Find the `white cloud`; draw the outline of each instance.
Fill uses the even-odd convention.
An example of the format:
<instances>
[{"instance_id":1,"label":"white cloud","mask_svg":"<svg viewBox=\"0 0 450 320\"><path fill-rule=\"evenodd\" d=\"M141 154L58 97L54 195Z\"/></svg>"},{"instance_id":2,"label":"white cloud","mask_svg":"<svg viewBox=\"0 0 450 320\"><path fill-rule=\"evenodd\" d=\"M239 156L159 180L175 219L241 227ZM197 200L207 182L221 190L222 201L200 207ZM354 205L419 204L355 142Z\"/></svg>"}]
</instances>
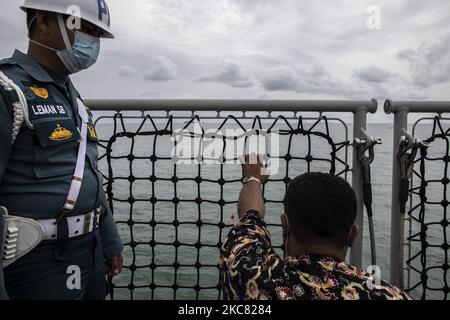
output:
<instances>
[{"instance_id":1,"label":"white cloud","mask_svg":"<svg viewBox=\"0 0 450 320\"><path fill-rule=\"evenodd\" d=\"M137 74L138 71L133 67L129 65L125 64L118 68L117 72L119 76L125 76L123 77L130 76Z\"/></svg>"},{"instance_id":2,"label":"white cloud","mask_svg":"<svg viewBox=\"0 0 450 320\"><path fill-rule=\"evenodd\" d=\"M178 77L178 71L177 67L174 62L166 57L162 56L157 56L153 61L149 69L145 72L144 76L145 80L150 81L165 81L175 79Z\"/></svg>"}]
</instances>

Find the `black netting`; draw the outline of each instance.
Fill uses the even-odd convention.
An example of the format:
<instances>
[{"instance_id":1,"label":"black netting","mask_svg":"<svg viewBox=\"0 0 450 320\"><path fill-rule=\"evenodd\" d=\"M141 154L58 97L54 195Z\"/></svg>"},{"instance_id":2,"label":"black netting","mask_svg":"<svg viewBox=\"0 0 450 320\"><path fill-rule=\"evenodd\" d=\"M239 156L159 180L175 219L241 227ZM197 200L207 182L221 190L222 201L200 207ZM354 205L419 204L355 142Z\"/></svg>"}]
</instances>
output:
<instances>
[{"instance_id":1,"label":"black netting","mask_svg":"<svg viewBox=\"0 0 450 320\"><path fill-rule=\"evenodd\" d=\"M409 272L409 291L414 297L424 299L448 299L450 291L449 261L448 256L450 247L448 242L449 230L449 218L448 214L449 198L449 177L450 147L449 143L450 133L450 128L444 126L444 118L435 117L432 124L432 134L425 142L429 143L429 147L420 147L420 156L415 160L414 174L411 184L411 207L408 213L410 218L409 247L409 258L406 262ZM425 132L429 132L430 125L418 126L419 135L428 136Z\"/></svg>"},{"instance_id":2,"label":"black netting","mask_svg":"<svg viewBox=\"0 0 450 320\"><path fill-rule=\"evenodd\" d=\"M283 255L279 215L282 211L282 196L289 181L296 176L307 171L319 171L332 173L348 179L349 168L348 161L349 140L347 127L342 121L321 116L317 118L300 118L293 116L264 117L200 116L149 115L127 116L121 113L117 113L112 116L103 116L96 121L100 137L109 137L100 141L100 169L104 174L108 200L125 243L125 256L124 272L112 281L111 290L114 299L216 299L221 297L218 265L219 249L233 221L239 191L242 185L240 165L236 164L239 155L228 156L227 147L243 137L247 147L249 136L275 133L280 139L280 153L276 155L268 149L269 159L278 159L280 169L264 187L264 199L269 213L266 217L276 250ZM209 159L203 156L190 158L198 163L181 165L176 163L172 153L177 144L176 134L178 129L185 129L182 135L191 137L195 143L210 139L220 139L223 153L217 157L222 163L205 164ZM236 129L235 134L227 135L226 128Z\"/></svg>"}]
</instances>

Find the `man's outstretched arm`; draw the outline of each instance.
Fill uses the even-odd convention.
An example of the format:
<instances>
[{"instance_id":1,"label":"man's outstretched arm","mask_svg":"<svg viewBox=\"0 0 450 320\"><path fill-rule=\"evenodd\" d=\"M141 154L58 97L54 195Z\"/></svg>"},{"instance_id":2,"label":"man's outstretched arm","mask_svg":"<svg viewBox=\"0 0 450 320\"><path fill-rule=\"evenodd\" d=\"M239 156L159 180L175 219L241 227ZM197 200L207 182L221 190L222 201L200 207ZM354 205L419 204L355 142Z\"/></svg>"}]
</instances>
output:
<instances>
[{"instance_id":1,"label":"man's outstretched arm","mask_svg":"<svg viewBox=\"0 0 450 320\"><path fill-rule=\"evenodd\" d=\"M242 218L248 211L256 211L264 217L265 211L265 207L261 189L261 185L267 182L269 175L268 171L264 167L261 160L261 156L254 154L245 155L242 160L242 171L244 179L254 178L258 179L247 182L244 181L244 185L240 193L238 207L239 218Z\"/></svg>"},{"instance_id":2,"label":"man's outstretched arm","mask_svg":"<svg viewBox=\"0 0 450 320\"><path fill-rule=\"evenodd\" d=\"M273 297L273 288L271 274L275 273L280 259L271 246L270 236L263 218L264 212L264 203L260 186L268 180L268 175L259 159L253 154L242 159L243 178L247 178L239 197L238 209L240 221L230 231L221 249L220 265L222 284L225 299L267 299ZM247 181L253 177L260 181Z\"/></svg>"}]
</instances>

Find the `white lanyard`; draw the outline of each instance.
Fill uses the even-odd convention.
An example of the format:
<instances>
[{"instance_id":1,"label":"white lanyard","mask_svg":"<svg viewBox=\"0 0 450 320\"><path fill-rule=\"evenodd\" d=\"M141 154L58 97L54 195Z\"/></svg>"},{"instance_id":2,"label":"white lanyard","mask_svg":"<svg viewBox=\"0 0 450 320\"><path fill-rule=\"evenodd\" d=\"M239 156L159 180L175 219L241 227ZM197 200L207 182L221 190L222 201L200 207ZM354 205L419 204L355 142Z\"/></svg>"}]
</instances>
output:
<instances>
[{"instance_id":1,"label":"white lanyard","mask_svg":"<svg viewBox=\"0 0 450 320\"><path fill-rule=\"evenodd\" d=\"M76 204L80 191L84 174L86 154L87 138L87 123L89 120L85 105L78 97L77 101L78 105L78 114L82 120L81 127L81 140L79 146L77 159L75 171L73 177L65 204L63 208L64 210L71 211L73 210Z\"/></svg>"}]
</instances>

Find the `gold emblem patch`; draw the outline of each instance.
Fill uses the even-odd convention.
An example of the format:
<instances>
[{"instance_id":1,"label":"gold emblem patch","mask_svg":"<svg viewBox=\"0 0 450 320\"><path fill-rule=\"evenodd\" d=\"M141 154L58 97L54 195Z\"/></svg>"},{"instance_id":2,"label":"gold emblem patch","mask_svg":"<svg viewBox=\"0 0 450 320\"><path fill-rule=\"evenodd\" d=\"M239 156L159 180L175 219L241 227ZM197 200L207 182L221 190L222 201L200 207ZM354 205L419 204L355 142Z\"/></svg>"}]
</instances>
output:
<instances>
[{"instance_id":1,"label":"gold emblem patch","mask_svg":"<svg viewBox=\"0 0 450 320\"><path fill-rule=\"evenodd\" d=\"M54 130L49 138L54 141L63 141L69 139L73 136L73 133L58 124L57 123L57 128Z\"/></svg>"},{"instance_id":2,"label":"gold emblem patch","mask_svg":"<svg viewBox=\"0 0 450 320\"><path fill-rule=\"evenodd\" d=\"M35 95L43 99L48 99L49 96L48 91L47 89L38 87L37 85L34 85L29 88L35 93Z\"/></svg>"}]
</instances>

